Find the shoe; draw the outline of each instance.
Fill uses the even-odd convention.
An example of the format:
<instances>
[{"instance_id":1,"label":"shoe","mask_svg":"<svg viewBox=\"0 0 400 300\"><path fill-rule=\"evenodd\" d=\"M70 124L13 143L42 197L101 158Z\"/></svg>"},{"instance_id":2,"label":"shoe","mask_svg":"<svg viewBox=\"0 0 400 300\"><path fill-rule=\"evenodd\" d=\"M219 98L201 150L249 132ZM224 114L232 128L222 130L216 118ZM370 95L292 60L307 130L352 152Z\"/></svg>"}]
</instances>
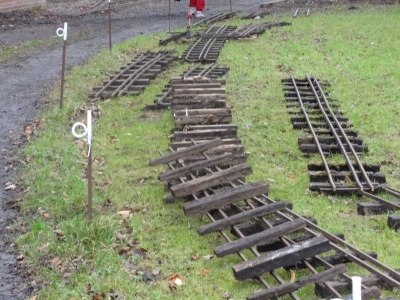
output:
<instances>
[{"instance_id":1,"label":"shoe","mask_svg":"<svg viewBox=\"0 0 400 300\"><path fill-rule=\"evenodd\" d=\"M197 12L195 7L190 7L190 9L193 15L197 14L195 13Z\"/></svg>"},{"instance_id":2,"label":"shoe","mask_svg":"<svg viewBox=\"0 0 400 300\"><path fill-rule=\"evenodd\" d=\"M197 17L195 18L200 18L204 17L204 16L201 11L197 11L195 16Z\"/></svg>"}]
</instances>

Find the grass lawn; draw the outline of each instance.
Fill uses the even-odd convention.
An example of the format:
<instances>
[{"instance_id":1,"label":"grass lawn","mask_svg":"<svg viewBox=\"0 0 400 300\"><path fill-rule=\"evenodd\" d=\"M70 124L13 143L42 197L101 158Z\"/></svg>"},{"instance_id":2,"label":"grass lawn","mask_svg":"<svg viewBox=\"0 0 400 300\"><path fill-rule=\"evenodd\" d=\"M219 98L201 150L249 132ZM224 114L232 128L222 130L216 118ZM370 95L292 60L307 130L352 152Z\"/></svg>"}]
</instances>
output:
<instances>
[{"instance_id":1,"label":"grass lawn","mask_svg":"<svg viewBox=\"0 0 400 300\"><path fill-rule=\"evenodd\" d=\"M153 100L170 78L187 68L187 64L174 63L137 97L123 97L88 104L87 98L92 86L100 85L107 75L127 62L138 52L158 49L158 40L168 35L164 32L140 37L115 45L112 55L106 49L83 65L74 68L66 75L64 109L58 109L59 87L55 86L43 100L47 104L41 115L36 137L30 141L20 156L25 165L19 174L21 184L27 189L22 196L20 220L14 225L24 231L18 238L19 250L24 257L23 264L35 276L38 283L46 283L37 299L109 299L113 294L128 299L220 299L228 291L233 299L242 299L263 286L251 280L239 283L234 279L231 266L241 260L235 256L208 260L203 257L213 253L213 248L225 242L219 233L201 237L196 232L197 227L208 222L205 217L185 217L181 208L182 203L163 204L164 188L157 178L165 166L149 167L148 162L159 155L158 150L166 151L173 122L171 111L144 113L141 109ZM339 100L342 109L369 146L370 152L362 158L369 163L380 163L391 187L400 189L399 116L400 41L398 27L399 6L367 7L349 11L340 9L294 18L288 15L266 16L266 20L292 22L292 26L273 28L257 39L226 42L219 58L219 63L230 67L226 88L234 119L254 173L247 177L248 181L264 180L270 182L270 197L292 201L295 213L316 217L320 226L333 233L343 232L346 240L362 250L377 252L379 260L393 268L400 267L399 233L390 230L386 224L387 215L360 217L356 211L357 196L335 197L334 203L326 197L308 191L307 161L320 159L316 156L305 157L297 147L297 137L302 132L292 129L280 81L292 74L297 77L313 74L331 83L331 95ZM86 221L86 146L71 135L71 125L84 119L87 107L100 110L93 127L94 183L94 219L91 225ZM184 285L170 291L168 278L176 272L184 279ZM297 292L302 299L317 299L310 286ZM131 256L124 255L127 241L135 246ZM187 44L168 45L182 54ZM291 277L283 269L280 274L285 280ZM249 22L235 19L229 23L242 24ZM358 269L351 266L349 273L359 274ZM387 291L388 295L400 295L398 291ZM126 215L119 215L120 211L131 211Z\"/></svg>"}]
</instances>

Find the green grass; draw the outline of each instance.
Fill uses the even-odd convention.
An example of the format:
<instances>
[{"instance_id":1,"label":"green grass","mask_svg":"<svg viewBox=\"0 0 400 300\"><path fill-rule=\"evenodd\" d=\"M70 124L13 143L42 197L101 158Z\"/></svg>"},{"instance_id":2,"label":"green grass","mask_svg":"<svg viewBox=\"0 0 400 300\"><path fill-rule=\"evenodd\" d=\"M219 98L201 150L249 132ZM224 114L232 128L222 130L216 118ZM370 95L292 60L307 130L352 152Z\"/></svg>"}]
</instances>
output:
<instances>
[{"instance_id":1,"label":"green grass","mask_svg":"<svg viewBox=\"0 0 400 300\"><path fill-rule=\"evenodd\" d=\"M71 125L85 118L84 113L75 113L80 106L92 107L86 101L92 86L101 84L107 73L117 69L132 58L134 53L149 49L156 50L158 41L167 33L157 33L143 36L115 45L112 55L106 50L88 60L86 64L72 69L66 77L64 109L58 107L59 87L55 87L42 101L48 105L41 115L43 123L37 138L29 142L21 157L30 161L20 174L24 185L31 188L23 197L22 214L27 230L18 240L19 249L25 257L24 264L48 284L39 293L40 299L89 299L95 294L104 295L114 288L130 299L221 299L224 292L230 292L233 299L243 299L262 285L250 280L239 283L233 277L231 266L241 260L235 255L209 261L200 258L211 253L214 247L225 242L218 233L200 237L194 229L207 222L206 217L185 217L179 203L169 205L163 204L164 189L157 177L165 166L148 167L149 160L159 156L158 150L166 151L173 122L170 111L145 113L140 110L148 103L152 103L155 96L170 79L188 66L175 63L163 73L138 97L126 97L93 103L101 110L101 116L95 119L93 149L94 161L94 221L88 225L86 211L85 155L86 147L78 145L71 133ZM318 157L304 157L297 146L298 131L292 129L286 108L280 81L291 73L299 77L312 73L332 84L331 92L371 149L364 159L369 162L386 162L382 169L392 187L399 188L398 119L399 104L397 79L400 75L400 41L397 37L398 6L386 7L370 7L354 11L334 11L293 19L287 16L271 16L271 20L293 22L292 26L273 28L254 40L229 41L224 47L218 62L231 67L226 87L229 105L233 106L234 121L239 127L239 135L249 155L248 160L254 172L247 181L265 180L270 182L270 197L291 200L297 214L314 216L321 226L331 232L342 232L350 243L363 250L377 252L379 260L394 268L400 265L398 234L386 226L386 216L359 217L356 212L357 197L336 197L333 205L327 198L308 191L307 161L318 161ZM127 241L135 241L136 247L148 250L146 257L117 255ZM170 291L167 280L174 273L179 273L185 280L185 284L176 290ZM161 271L155 282L142 282L143 272ZM314 297L312 287L298 291L303 299ZM123 209L132 211L128 219L116 214ZM182 53L185 44L170 45ZM197 275L202 268L212 271L206 275ZM279 273L285 280L291 276L280 269ZM189 259L194 252L201 254L198 260ZM37 212L48 211L48 219ZM232 24L244 24L239 20L232 20ZM358 272L353 266L349 272ZM267 281L271 281L270 275L265 275ZM252 123L247 129L245 123Z\"/></svg>"}]
</instances>

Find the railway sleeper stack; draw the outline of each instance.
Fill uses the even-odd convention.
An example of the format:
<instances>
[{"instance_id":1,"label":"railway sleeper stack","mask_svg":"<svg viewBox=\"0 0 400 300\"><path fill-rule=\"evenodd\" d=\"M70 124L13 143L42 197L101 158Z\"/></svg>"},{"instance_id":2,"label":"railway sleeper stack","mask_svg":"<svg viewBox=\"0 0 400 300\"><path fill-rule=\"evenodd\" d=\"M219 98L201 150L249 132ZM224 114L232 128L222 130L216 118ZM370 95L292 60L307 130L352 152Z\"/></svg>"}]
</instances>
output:
<instances>
[{"instance_id":1,"label":"railway sleeper stack","mask_svg":"<svg viewBox=\"0 0 400 300\"><path fill-rule=\"evenodd\" d=\"M319 153L322 159L322 163L308 163L310 182L310 190L314 191L335 192L340 194L357 193L373 201L358 203L357 208L358 213L364 215L382 213L400 209L400 192L391 189L387 186L385 175L380 172L380 165L361 162L359 156L363 153L368 151L368 147L358 135L357 131L353 130L352 125L340 109L336 99L331 99L326 88L329 84L320 82L316 77L300 79L295 79L292 75L291 78L282 80L284 94L291 119L294 128L304 130L298 139L298 146L304 154ZM333 153L341 153L346 162L332 164L328 163L326 157ZM397 230L400 225L400 221L398 215L391 215L388 219L388 225ZM377 191L383 191L395 197L391 202L373 194Z\"/></svg>"},{"instance_id":2,"label":"railway sleeper stack","mask_svg":"<svg viewBox=\"0 0 400 300\"><path fill-rule=\"evenodd\" d=\"M144 110L157 110L166 109L171 107L171 101L173 93L173 87L174 83L182 81L185 82L184 78L191 77L198 78L200 77L212 79L214 84L226 85L226 79L220 78L220 77L225 75L229 71L229 67L220 66L217 64L211 64L207 66L202 65L198 64L184 72L179 77L173 78L170 80L169 84L164 86L161 93L157 94L154 100L154 104L146 104ZM198 105L199 108L205 108L201 101Z\"/></svg>"},{"instance_id":3,"label":"railway sleeper stack","mask_svg":"<svg viewBox=\"0 0 400 300\"><path fill-rule=\"evenodd\" d=\"M137 95L146 88L146 87L159 73L165 69L168 64L177 59L177 56L173 55L174 51L166 50L161 50L156 52L152 52L148 51L143 53L137 54L130 63L125 66L121 67L119 71L115 71L114 74L110 75L109 80L103 82L103 86L93 87L93 93L88 96L92 98L101 98L103 99L111 97L117 97L125 95Z\"/></svg>"},{"instance_id":4,"label":"railway sleeper stack","mask_svg":"<svg viewBox=\"0 0 400 300\"><path fill-rule=\"evenodd\" d=\"M207 78L179 78L170 80L173 90L171 102L175 123L171 142L168 147L170 152L150 161L149 166L167 164L170 169L159 175L159 180L165 183L171 193L164 198L165 203L184 199L183 209L186 215L206 214L212 223L201 226L197 230L200 235L218 232L227 240L226 244L215 247L214 252L219 258L231 254L237 254L244 260L232 267L235 278L240 281L257 277L266 288L252 294L246 299L266 299L278 297L288 294L295 298L295 291L307 285L326 282L339 276L351 283L351 278L345 274L347 268L345 263L352 261L364 267L365 261L376 263L376 253L364 253L352 247L343 240L343 234L332 235L319 228L316 224L316 220L301 217L290 210L292 204L287 201L274 201L268 197L269 185L262 180L255 182L246 183L245 177L253 172L251 167L246 161L243 146L237 136L237 126L230 124L231 120L229 107L217 105L211 108L207 100L225 101L225 94L219 83ZM309 269L311 274L300 278L293 282L285 282L275 270L282 268L293 269L298 267ZM367 268L388 284L400 287L400 274L386 268L391 273L386 278L372 268ZM364 286L362 291L363 299L379 298L380 290L376 286L369 288ZM263 279L263 274L268 272L276 281L278 285L272 286ZM198 105L192 106L193 100L200 100L207 103L207 108L200 109ZM328 284L323 285L336 296L342 295ZM250 249L254 258L245 258L244 249ZM336 253L332 256L326 253L332 250ZM323 271L316 271L314 266L319 266ZM343 244L346 249L338 247ZM228 235L229 230L234 234Z\"/></svg>"}]
</instances>

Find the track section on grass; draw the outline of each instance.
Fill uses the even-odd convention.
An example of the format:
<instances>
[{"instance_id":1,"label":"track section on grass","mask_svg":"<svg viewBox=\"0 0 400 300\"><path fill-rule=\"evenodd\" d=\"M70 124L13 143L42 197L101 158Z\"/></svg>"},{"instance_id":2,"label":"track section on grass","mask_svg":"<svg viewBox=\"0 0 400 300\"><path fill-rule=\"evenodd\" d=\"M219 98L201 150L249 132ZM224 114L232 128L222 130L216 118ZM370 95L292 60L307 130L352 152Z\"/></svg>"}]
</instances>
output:
<instances>
[{"instance_id":1,"label":"track section on grass","mask_svg":"<svg viewBox=\"0 0 400 300\"><path fill-rule=\"evenodd\" d=\"M224 25L220 27L216 26L212 26L203 33L195 35L196 40L191 44L188 47L180 57L181 60L190 62L215 63L223 46L228 39L243 39L256 36L265 32L265 30L274 27L291 25L291 23L283 22L261 22L255 23L251 22L238 28L236 26Z\"/></svg>"},{"instance_id":2,"label":"track section on grass","mask_svg":"<svg viewBox=\"0 0 400 300\"><path fill-rule=\"evenodd\" d=\"M156 52L151 52L149 51L136 55L132 61L125 66L121 67L119 71L114 72L107 81L103 82L103 86L93 87L93 93L88 97L95 98L104 98L121 96L126 95L138 95L161 71L165 69L168 64L177 59L177 57L173 55L174 51L161 50Z\"/></svg>"},{"instance_id":3,"label":"track section on grass","mask_svg":"<svg viewBox=\"0 0 400 300\"><path fill-rule=\"evenodd\" d=\"M150 161L150 166L168 164L169 170L159 175L159 179L165 183L171 193L163 198L165 202L173 202L179 199L186 199L183 208L186 215L206 214L211 222L198 228L198 234L203 235L218 231L228 243L213 248L218 257L236 253L244 261L232 267L235 277L239 280L257 278L266 288L247 297L247 299L267 299L289 294L292 299L301 299L295 292L302 287L318 283L316 293L343 297L339 292L351 293L351 278L346 274L347 268L345 263L352 262L371 272L370 276L377 279L372 286L364 282L362 289L363 299L379 298L380 291L377 285L384 282L386 286L400 288L400 274L394 270L376 260L376 254L362 252L344 241L343 235L333 235L318 227L315 220L299 216L291 210L291 203L287 201L275 201L268 197L268 184L262 180L245 184L245 177L252 172L251 166L247 164L243 145L237 135L237 126L231 123L232 118L220 80L214 80L208 77L191 77L183 76L171 79L172 91L170 101L175 123L172 140L168 147L170 152ZM302 277L293 282L285 282L276 270L281 268L289 269L302 268L307 270ZM337 276L341 277L340 288L335 289L334 285L338 284L333 278ZM208 108L198 107L202 101ZM268 280L262 275L270 273Z\"/></svg>"},{"instance_id":4,"label":"track section on grass","mask_svg":"<svg viewBox=\"0 0 400 300\"><path fill-rule=\"evenodd\" d=\"M193 26L197 26L201 24L209 25L220 21L232 18L238 13L236 12L230 12L230 13L223 14L225 13L221 13L204 18L197 22L195 22L194 21Z\"/></svg>"},{"instance_id":5,"label":"track section on grass","mask_svg":"<svg viewBox=\"0 0 400 300\"><path fill-rule=\"evenodd\" d=\"M375 202L359 203L357 211L361 214L392 210L400 210L400 192L388 187L386 183L385 175L380 172L380 165L367 164L361 161L361 155L368 151L368 147L358 135L358 131L353 130L352 125L339 109L336 99L331 99L328 92L324 91L325 85L314 76L307 76L303 79L296 79L292 76L282 81L284 88L286 100L290 109L291 119L294 128L306 130L297 140L302 153L318 153L322 161L321 165L310 163L308 167L310 176L310 190L337 193L357 193ZM343 163L328 163L328 156L334 153L339 153L343 159ZM386 192L397 199L388 201L375 194L378 192ZM395 224L389 224L392 228Z\"/></svg>"},{"instance_id":6,"label":"track section on grass","mask_svg":"<svg viewBox=\"0 0 400 300\"><path fill-rule=\"evenodd\" d=\"M212 64L205 66L198 64L182 73L180 77L172 78L169 84L165 85L161 93L157 94L156 98L154 100L154 104L146 104L144 110L159 110L166 109L171 107L171 103L173 92L173 82L179 80L183 80L190 77L199 77L210 78L214 80L214 83L218 81L221 85L225 85L226 81L225 79L217 79L224 75L229 71L228 67L221 66L217 64ZM206 108L205 102L200 100L192 99L191 104L193 108L196 103L199 108ZM181 108L186 108L187 102L184 101ZM210 105L213 106L218 105L211 102ZM221 100L219 105L225 105ZM175 107L177 107L178 103L175 103Z\"/></svg>"}]
</instances>

